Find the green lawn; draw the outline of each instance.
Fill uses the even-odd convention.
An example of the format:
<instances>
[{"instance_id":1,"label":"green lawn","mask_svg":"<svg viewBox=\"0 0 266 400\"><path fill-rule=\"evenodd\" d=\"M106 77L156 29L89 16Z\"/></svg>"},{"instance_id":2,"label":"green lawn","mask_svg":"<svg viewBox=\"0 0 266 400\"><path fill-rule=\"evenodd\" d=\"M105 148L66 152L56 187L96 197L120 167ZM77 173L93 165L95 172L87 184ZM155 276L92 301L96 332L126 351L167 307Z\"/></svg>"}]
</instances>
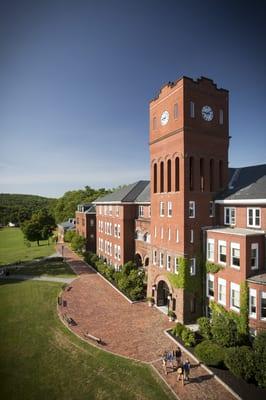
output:
<instances>
[{"instance_id":1,"label":"green lawn","mask_svg":"<svg viewBox=\"0 0 266 400\"><path fill-rule=\"evenodd\" d=\"M93 347L79 339L66 328L59 320L56 311L56 300L62 285L56 283L24 281L25 282L5 282L0 284L0 374L1 378L0 393L0 398L10 400L14 399L19 400L52 400L56 399L63 400L97 400L113 399L160 400L173 399L172 395L168 389L152 370L149 366L132 362L109 354Z\"/></svg>"},{"instance_id":2,"label":"green lawn","mask_svg":"<svg viewBox=\"0 0 266 400\"><path fill-rule=\"evenodd\" d=\"M22 275L43 276L51 276L71 278L76 276L72 270L69 265L61 261L57 261L53 259L47 259L37 262L33 262L29 265L23 266L18 266L14 269L12 268L9 272L13 275Z\"/></svg>"},{"instance_id":3,"label":"green lawn","mask_svg":"<svg viewBox=\"0 0 266 400\"><path fill-rule=\"evenodd\" d=\"M29 248L26 246L22 232L19 228L2 228L0 231L0 265L15 263L19 261L28 261L37 258L39 258L53 254L55 251L55 247L54 243L48 245L46 241L41 241L39 247L34 241Z\"/></svg>"}]
</instances>

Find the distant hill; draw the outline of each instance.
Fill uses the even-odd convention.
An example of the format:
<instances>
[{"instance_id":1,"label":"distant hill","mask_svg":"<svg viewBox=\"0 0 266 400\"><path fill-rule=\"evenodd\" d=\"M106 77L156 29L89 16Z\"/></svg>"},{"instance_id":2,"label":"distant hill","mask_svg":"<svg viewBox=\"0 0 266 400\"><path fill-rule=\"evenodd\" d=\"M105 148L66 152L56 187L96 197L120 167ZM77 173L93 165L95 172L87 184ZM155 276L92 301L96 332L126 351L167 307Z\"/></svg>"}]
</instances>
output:
<instances>
[{"instance_id":1,"label":"distant hill","mask_svg":"<svg viewBox=\"0 0 266 400\"><path fill-rule=\"evenodd\" d=\"M6 225L10 222L17 224L19 224L26 220L31 218L32 213L45 208L53 213L54 208L56 204L57 200L40 196L35 195L13 194L0 193L0 225Z\"/></svg>"}]
</instances>

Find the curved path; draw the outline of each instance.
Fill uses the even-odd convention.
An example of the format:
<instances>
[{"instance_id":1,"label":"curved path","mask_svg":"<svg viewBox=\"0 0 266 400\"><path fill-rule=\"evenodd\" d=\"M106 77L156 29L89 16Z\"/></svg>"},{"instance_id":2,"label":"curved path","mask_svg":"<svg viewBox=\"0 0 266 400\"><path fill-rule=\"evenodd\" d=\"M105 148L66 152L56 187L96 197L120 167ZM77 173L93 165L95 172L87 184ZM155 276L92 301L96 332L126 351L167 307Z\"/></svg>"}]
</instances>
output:
<instances>
[{"instance_id":1,"label":"curved path","mask_svg":"<svg viewBox=\"0 0 266 400\"><path fill-rule=\"evenodd\" d=\"M100 276L77 256L65 246L64 251L65 258L74 271L80 275L62 295L63 301L59 309L61 316L65 315L72 318L77 323L70 328L83 339L86 332L103 340L104 344L98 346L113 353L151 364L167 382L181 400L231 400L236 398L204 369L191 360L192 366L190 383L182 387L181 382L176 382L176 374L170 371L166 377L163 373L160 358L164 351L176 348L176 344L164 334L164 330L170 328L174 324L169 322L167 317L155 308L151 308L144 302L131 304L119 293L115 290Z\"/></svg>"}]
</instances>

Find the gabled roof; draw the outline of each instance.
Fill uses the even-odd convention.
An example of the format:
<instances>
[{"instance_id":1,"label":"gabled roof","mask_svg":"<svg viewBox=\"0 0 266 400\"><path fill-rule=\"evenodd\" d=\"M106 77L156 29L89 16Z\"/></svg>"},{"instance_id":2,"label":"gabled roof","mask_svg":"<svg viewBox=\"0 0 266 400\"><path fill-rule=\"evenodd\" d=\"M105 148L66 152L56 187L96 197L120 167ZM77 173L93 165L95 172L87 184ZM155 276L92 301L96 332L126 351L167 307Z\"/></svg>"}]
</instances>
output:
<instances>
[{"instance_id":1,"label":"gabled roof","mask_svg":"<svg viewBox=\"0 0 266 400\"><path fill-rule=\"evenodd\" d=\"M240 168L233 168L229 169L229 182L228 189L221 193L217 196L216 201L219 202L219 200L255 200L266 199L266 164L252 166Z\"/></svg>"},{"instance_id":2,"label":"gabled roof","mask_svg":"<svg viewBox=\"0 0 266 400\"><path fill-rule=\"evenodd\" d=\"M89 208L84 212L87 214L89 214L96 213L96 209L94 204L91 204Z\"/></svg>"},{"instance_id":3,"label":"gabled roof","mask_svg":"<svg viewBox=\"0 0 266 400\"><path fill-rule=\"evenodd\" d=\"M136 203L150 203L150 182L149 182L142 192L139 194L135 200Z\"/></svg>"},{"instance_id":4,"label":"gabled roof","mask_svg":"<svg viewBox=\"0 0 266 400\"><path fill-rule=\"evenodd\" d=\"M94 204L111 203L134 203L136 200L146 188L148 185L149 187L149 181L144 180L140 180L142 181L139 181L123 187L119 189L112 193L106 195L97 199L92 203Z\"/></svg>"}]
</instances>

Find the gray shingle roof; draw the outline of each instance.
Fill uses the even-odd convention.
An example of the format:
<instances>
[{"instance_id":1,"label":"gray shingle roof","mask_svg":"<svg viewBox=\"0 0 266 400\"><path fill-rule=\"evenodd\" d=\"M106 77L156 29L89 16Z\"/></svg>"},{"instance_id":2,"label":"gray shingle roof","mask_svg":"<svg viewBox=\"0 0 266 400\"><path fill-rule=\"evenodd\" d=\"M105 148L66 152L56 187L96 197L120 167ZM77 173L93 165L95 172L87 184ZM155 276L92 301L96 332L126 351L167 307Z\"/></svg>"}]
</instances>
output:
<instances>
[{"instance_id":1,"label":"gray shingle roof","mask_svg":"<svg viewBox=\"0 0 266 400\"><path fill-rule=\"evenodd\" d=\"M266 199L266 163L261 165L252 166L240 168L233 168L229 170L229 185L228 189L221 193L217 196L217 200L234 200L257 199Z\"/></svg>"},{"instance_id":2,"label":"gray shingle roof","mask_svg":"<svg viewBox=\"0 0 266 400\"><path fill-rule=\"evenodd\" d=\"M144 189L137 197L135 200L135 202L140 203L145 203L150 202L150 181L147 186Z\"/></svg>"},{"instance_id":3,"label":"gray shingle roof","mask_svg":"<svg viewBox=\"0 0 266 400\"><path fill-rule=\"evenodd\" d=\"M97 199L93 202L94 204L101 203L122 202L135 202L138 197L146 188L149 184L149 181L144 180L140 180L142 181L139 181L123 187L119 189L112 193L108 194L107 195Z\"/></svg>"},{"instance_id":4,"label":"gray shingle roof","mask_svg":"<svg viewBox=\"0 0 266 400\"><path fill-rule=\"evenodd\" d=\"M258 275L251 277L250 276L247 280L250 282L252 282L260 284L266 284L266 273Z\"/></svg>"}]
</instances>

